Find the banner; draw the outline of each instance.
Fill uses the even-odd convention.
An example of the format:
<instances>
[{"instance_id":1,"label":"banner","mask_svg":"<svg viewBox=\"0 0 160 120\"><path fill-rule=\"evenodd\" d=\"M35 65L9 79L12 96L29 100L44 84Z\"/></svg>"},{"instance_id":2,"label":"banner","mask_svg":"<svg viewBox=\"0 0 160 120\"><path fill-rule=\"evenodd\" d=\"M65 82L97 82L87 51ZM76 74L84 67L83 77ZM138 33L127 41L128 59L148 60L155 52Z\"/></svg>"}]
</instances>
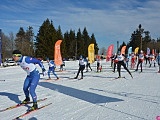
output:
<instances>
[{"instance_id":1,"label":"banner","mask_svg":"<svg viewBox=\"0 0 160 120\"><path fill-rule=\"evenodd\" d=\"M111 56L112 56L113 51L114 47L114 45L112 43L108 48L107 52L106 53L106 61L109 61Z\"/></svg>"},{"instance_id":2,"label":"banner","mask_svg":"<svg viewBox=\"0 0 160 120\"><path fill-rule=\"evenodd\" d=\"M2 59L2 30L0 28L0 65L1 67Z\"/></svg>"},{"instance_id":3,"label":"banner","mask_svg":"<svg viewBox=\"0 0 160 120\"><path fill-rule=\"evenodd\" d=\"M138 54L139 47L137 47L136 49L135 47L134 53L137 54Z\"/></svg>"},{"instance_id":4,"label":"banner","mask_svg":"<svg viewBox=\"0 0 160 120\"><path fill-rule=\"evenodd\" d=\"M121 54L124 54L125 55L126 46L123 46L121 49Z\"/></svg>"},{"instance_id":5,"label":"banner","mask_svg":"<svg viewBox=\"0 0 160 120\"><path fill-rule=\"evenodd\" d=\"M63 63L62 60L61 54L60 47L62 40L58 40L55 44L55 48L54 59L55 65L57 65L57 66L62 64Z\"/></svg>"},{"instance_id":6,"label":"banner","mask_svg":"<svg viewBox=\"0 0 160 120\"><path fill-rule=\"evenodd\" d=\"M94 44L90 44L88 47L88 59L90 63L93 63L94 61L95 56L93 55L95 55Z\"/></svg>"},{"instance_id":7,"label":"banner","mask_svg":"<svg viewBox=\"0 0 160 120\"><path fill-rule=\"evenodd\" d=\"M152 50L152 55L156 54L155 53L155 50L153 48Z\"/></svg>"},{"instance_id":8,"label":"banner","mask_svg":"<svg viewBox=\"0 0 160 120\"><path fill-rule=\"evenodd\" d=\"M150 48L147 47L147 55L151 54L150 53Z\"/></svg>"},{"instance_id":9,"label":"banner","mask_svg":"<svg viewBox=\"0 0 160 120\"><path fill-rule=\"evenodd\" d=\"M132 47L129 47L128 50L128 59L131 55L132 51Z\"/></svg>"}]
</instances>

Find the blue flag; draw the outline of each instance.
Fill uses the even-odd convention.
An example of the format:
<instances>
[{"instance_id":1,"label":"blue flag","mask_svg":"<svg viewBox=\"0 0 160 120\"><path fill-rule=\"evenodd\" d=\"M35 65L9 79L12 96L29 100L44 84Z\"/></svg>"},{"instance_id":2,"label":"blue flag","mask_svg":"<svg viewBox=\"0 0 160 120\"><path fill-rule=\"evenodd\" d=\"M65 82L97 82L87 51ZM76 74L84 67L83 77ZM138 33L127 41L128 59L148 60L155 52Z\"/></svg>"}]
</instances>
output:
<instances>
[{"instance_id":1,"label":"blue flag","mask_svg":"<svg viewBox=\"0 0 160 120\"><path fill-rule=\"evenodd\" d=\"M132 47L129 47L128 50L128 58L131 57L132 49Z\"/></svg>"},{"instance_id":2,"label":"blue flag","mask_svg":"<svg viewBox=\"0 0 160 120\"><path fill-rule=\"evenodd\" d=\"M0 28L0 66L2 62L2 33Z\"/></svg>"}]
</instances>

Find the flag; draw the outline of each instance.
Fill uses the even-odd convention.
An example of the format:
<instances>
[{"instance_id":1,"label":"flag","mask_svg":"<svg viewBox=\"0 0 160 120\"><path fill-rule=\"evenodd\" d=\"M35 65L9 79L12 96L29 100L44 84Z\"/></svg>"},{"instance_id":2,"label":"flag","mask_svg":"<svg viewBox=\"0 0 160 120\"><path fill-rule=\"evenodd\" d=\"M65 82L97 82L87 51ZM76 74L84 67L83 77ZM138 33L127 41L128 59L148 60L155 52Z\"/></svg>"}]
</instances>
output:
<instances>
[{"instance_id":1,"label":"flag","mask_svg":"<svg viewBox=\"0 0 160 120\"><path fill-rule=\"evenodd\" d=\"M150 53L150 48L147 47L147 55L151 54Z\"/></svg>"},{"instance_id":2,"label":"flag","mask_svg":"<svg viewBox=\"0 0 160 120\"><path fill-rule=\"evenodd\" d=\"M114 45L112 43L108 48L106 54L107 58L106 56L106 61L109 61L111 56L112 56L113 51L114 47Z\"/></svg>"},{"instance_id":3,"label":"flag","mask_svg":"<svg viewBox=\"0 0 160 120\"><path fill-rule=\"evenodd\" d=\"M88 47L88 58L90 63L93 63L94 61L94 56L95 58L94 54L95 56L94 44L90 44Z\"/></svg>"},{"instance_id":4,"label":"flag","mask_svg":"<svg viewBox=\"0 0 160 120\"><path fill-rule=\"evenodd\" d=\"M152 55L156 54L155 53L154 49L152 49Z\"/></svg>"},{"instance_id":5,"label":"flag","mask_svg":"<svg viewBox=\"0 0 160 120\"><path fill-rule=\"evenodd\" d=\"M62 60L61 54L60 47L62 40L58 40L55 44L55 50L54 57L54 61L56 65L61 65L63 63Z\"/></svg>"},{"instance_id":6,"label":"flag","mask_svg":"<svg viewBox=\"0 0 160 120\"><path fill-rule=\"evenodd\" d=\"M132 52L132 47L129 47L128 50L128 58L129 58Z\"/></svg>"},{"instance_id":7,"label":"flag","mask_svg":"<svg viewBox=\"0 0 160 120\"><path fill-rule=\"evenodd\" d=\"M129 47L128 50L128 57L131 53L132 55L132 47Z\"/></svg>"},{"instance_id":8,"label":"flag","mask_svg":"<svg viewBox=\"0 0 160 120\"><path fill-rule=\"evenodd\" d=\"M121 49L121 54L124 54L125 55L126 46L123 46Z\"/></svg>"},{"instance_id":9,"label":"flag","mask_svg":"<svg viewBox=\"0 0 160 120\"><path fill-rule=\"evenodd\" d=\"M2 62L2 30L0 28L0 66Z\"/></svg>"},{"instance_id":10,"label":"flag","mask_svg":"<svg viewBox=\"0 0 160 120\"><path fill-rule=\"evenodd\" d=\"M135 47L134 53L137 54L138 54L139 47L137 47L136 49Z\"/></svg>"}]
</instances>

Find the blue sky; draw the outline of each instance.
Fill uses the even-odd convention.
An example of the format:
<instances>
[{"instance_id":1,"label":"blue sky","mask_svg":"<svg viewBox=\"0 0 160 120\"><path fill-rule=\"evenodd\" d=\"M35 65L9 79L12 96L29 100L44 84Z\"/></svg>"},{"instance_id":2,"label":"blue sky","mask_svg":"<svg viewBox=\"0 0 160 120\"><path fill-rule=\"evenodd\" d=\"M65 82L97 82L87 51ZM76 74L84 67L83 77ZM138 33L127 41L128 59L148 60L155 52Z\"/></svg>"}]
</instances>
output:
<instances>
[{"instance_id":1,"label":"blue sky","mask_svg":"<svg viewBox=\"0 0 160 120\"><path fill-rule=\"evenodd\" d=\"M46 19L52 20L56 29L60 25L63 33L71 29L77 32L79 28L82 30L86 27L90 37L93 32L100 48L104 47L107 49L110 44L115 44L115 50L116 48L116 44L118 40L121 44L123 41L127 43L129 40L133 31L137 29L139 24L142 24L142 26L145 30L149 31L152 38L156 39L160 37L160 0L1 0L0 5L0 28L7 36L10 32L17 33L20 27L23 27L25 31L28 26L32 26L35 34L36 35L39 29L39 28Z\"/></svg>"}]
</instances>

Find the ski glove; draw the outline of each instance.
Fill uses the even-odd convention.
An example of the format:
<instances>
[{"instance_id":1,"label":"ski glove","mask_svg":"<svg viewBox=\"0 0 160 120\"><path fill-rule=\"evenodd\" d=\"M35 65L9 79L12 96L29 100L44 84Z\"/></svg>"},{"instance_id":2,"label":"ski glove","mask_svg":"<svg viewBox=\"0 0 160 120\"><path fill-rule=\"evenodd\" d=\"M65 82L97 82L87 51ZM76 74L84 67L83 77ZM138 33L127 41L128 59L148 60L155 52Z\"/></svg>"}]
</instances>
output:
<instances>
[{"instance_id":1,"label":"ski glove","mask_svg":"<svg viewBox=\"0 0 160 120\"><path fill-rule=\"evenodd\" d=\"M46 71L45 68L42 68L42 72L45 72Z\"/></svg>"},{"instance_id":2,"label":"ski glove","mask_svg":"<svg viewBox=\"0 0 160 120\"><path fill-rule=\"evenodd\" d=\"M45 68L42 68L42 73L44 77L46 74L47 74Z\"/></svg>"}]
</instances>

